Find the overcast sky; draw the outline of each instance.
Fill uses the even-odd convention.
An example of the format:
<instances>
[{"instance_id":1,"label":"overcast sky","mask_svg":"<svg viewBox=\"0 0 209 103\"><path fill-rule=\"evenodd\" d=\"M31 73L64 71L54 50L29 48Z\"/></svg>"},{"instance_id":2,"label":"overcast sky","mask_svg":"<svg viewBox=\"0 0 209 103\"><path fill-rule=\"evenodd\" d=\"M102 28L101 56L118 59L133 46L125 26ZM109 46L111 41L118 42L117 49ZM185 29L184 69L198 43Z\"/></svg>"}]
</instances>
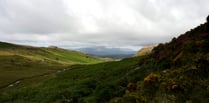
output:
<instances>
[{"instance_id":1,"label":"overcast sky","mask_svg":"<svg viewBox=\"0 0 209 103\"><path fill-rule=\"evenodd\" d=\"M209 0L0 0L0 41L5 41L9 42L40 46L55 45L67 48L74 48L94 46L102 46L128 48L137 49L142 46L162 42L168 41L173 37L175 37L183 33L200 24L205 22L205 19L209 13Z\"/></svg>"}]
</instances>

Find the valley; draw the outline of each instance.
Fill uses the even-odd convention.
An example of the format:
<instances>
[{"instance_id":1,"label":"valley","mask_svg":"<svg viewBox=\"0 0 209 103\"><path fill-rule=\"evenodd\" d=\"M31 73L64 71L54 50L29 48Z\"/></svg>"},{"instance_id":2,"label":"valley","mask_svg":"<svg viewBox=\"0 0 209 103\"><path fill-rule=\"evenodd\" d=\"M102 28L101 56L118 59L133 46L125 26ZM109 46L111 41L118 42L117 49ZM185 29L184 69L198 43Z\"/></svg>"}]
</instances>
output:
<instances>
[{"instance_id":1,"label":"valley","mask_svg":"<svg viewBox=\"0 0 209 103\"><path fill-rule=\"evenodd\" d=\"M134 56L117 61L109 59L100 58L84 54L84 53L57 48L35 47L19 45L1 42L0 47L0 102L3 103L78 103L208 103L209 99L209 49L209 16L208 16L205 23L200 25L195 28L190 30L166 43L161 43L156 46L142 49L143 50Z\"/></svg>"}]
</instances>

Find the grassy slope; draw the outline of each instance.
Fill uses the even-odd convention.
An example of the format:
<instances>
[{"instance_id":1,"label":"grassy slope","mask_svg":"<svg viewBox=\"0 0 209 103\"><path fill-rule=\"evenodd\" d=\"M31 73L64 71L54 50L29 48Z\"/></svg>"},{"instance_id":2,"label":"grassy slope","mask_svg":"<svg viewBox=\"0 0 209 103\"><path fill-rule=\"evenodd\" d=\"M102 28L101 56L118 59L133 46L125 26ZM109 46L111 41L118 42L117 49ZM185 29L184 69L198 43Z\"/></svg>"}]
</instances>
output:
<instances>
[{"instance_id":1,"label":"grassy slope","mask_svg":"<svg viewBox=\"0 0 209 103\"><path fill-rule=\"evenodd\" d=\"M104 60L102 59L93 57L76 51L71 51L58 48L41 48L28 46L24 46L12 44L8 43L0 42L0 88L4 88L9 84L20 79L25 79L44 74L49 73L53 73L59 70L60 70L64 69L67 65L76 64L89 64L103 62ZM45 77L42 78L45 79Z\"/></svg>"},{"instance_id":2,"label":"grassy slope","mask_svg":"<svg viewBox=\"0 0 209 103\"><path fill-rule=\"evenodd\" d=\"M135 55L136 56L141 56L150 54L153 48L157 46L155 45L149 45L151 46L146 46L139 50Z\"/></svg>"},{"instance_id":3,"label":"grassy slope","mask_svg":"<svg viewBox=\"0 0 209 103\"><path fill-rule=\"evenodd\" d=\"M130 82L136 82L137 80L141 80L152 71L156 71L154 67L158 66L154 63L147 65L140 65L139 62L144 62L145 59L147 63L154 61L146 56L140 56L142 57L137 57L125 59L121 61L109 62L96 64L86 65L76 65L72 66L66 71L55 76L57 77L47 81L43 84L32 88L31 87L23 89L17 90L8 91L1 94L2 99L0 97L1 102L11 102L11 100L15 100L17 102L28 102L26 103L35 102L39 102L43 103L56 102L60 103L65 102L76 103L78 102L83 103L85 102L90 103L105 102L109 100L114 97L122 96L125 92L127 83ZM154 69L147 69L152 68Z\"/></svg>"},{"instance_id":4,"label":"grassy slope","mask_svg":"<svg viewBox=\"0 0 209 103\"><path fill-rule=\"evenodd\" d=\"M84 54L80 52L76 51L67 50L59 48L51 48L37 47L23 46L15 45L7 43L0 42L0 55L17 55L25 57L30 59L37 60L46 60L51 62L55 62L64 64L79 63L97 63L101 61L103 60Z\"/></svg>"}]
</instances>

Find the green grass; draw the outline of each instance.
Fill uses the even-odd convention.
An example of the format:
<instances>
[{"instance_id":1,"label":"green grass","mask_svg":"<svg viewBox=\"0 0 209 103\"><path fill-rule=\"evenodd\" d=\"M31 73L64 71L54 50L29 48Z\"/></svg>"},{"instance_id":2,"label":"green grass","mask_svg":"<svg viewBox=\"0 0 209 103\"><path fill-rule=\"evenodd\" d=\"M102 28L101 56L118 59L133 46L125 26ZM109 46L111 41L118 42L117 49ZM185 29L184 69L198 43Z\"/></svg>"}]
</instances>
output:
<instances>
[{"instance_id":1,"label":"green grass","mask_svg":"<svg viewBox=\"0 0 209 103\"><path fill-rule=\"evenodd\" d=\"M97 63L105 61L104 59L94 57L77 51L67 50L59 48L50 48L38 47L22 46L5 43L0 43L0 55L17 55L25 57L30 59L37 60L47 60L53 62L55 62L63 64L67 64L84 63Z\"/></svg>"},{"instance_id":2,"label":"green grass","mask_svg":"<svg viewBox=\"0 0 209 103\"><path fill-rule=\"evenodd\" d=\"M159 102L166 101L183 103L188 101L195 102L200 102L205 103L209 100L207 98L209 94L208 88L209 83L208 78L208 54L204 54L203 62L198 63L199 66L196 67L195 59L199 57L201 53L194 54L187 51L187 54L177 58L186 64L175 66L174 62L166 61L160 61L151 55L140 56L140 57L129 58L119 61L108 62L95 64L83 64L64 67L68 70L60 73L54 73L50 75L45 79L40 79L43 77L38 77L34 79L25 80L25 83L30 83L26 85L21 84L14 88L10 89L5 89L0 95L0 102L4 102L11 103L15 102L24 103L32 103L36 102L41 103L104 103L111 102L115 103L138 102ZM156 77L149 76L151 72L157 75ZM145 81L144 79L145 77L150 78ZM134 84L133 86L129 86L129 84ZM30 86L32 81L33 85L34 86ZM173 57L174 60L177 57Z\"/></svg>"},{"instance_id":3,"label":"green grass","mask_svg":"<svg viewBox=\"0 0 209 103\"><path fill-rule=\"evenodd\" d=\"M22 81L17 85L13 87L9 88L10 89L18 87L32 86L34 83L38 84L50 78L54 77L55 74L56 76L56 72L61 70L66 69L67 66L75 64L94 64L107 61L107 60L100 58L93 57L80 52L58 48L50 48L38 47L24 46L12 44L8 43L0 42L0 90L7 90L7 86L12 83L18 80ZM49 76L42 76L46 74Z\"/></svg>"},{"instance_id":4,"label":"green grass","mask_svg":"<svg viewBox=\"0 0 209 103\"><path fill-rule=\"evenodd\" d=\"M8 85L10 83L19 79L26 78L51 72L61 69L65 66L63 65L62 65L54 63L44 63L40 61L33 60L25 58L21 56L15 55L12 55L8 56L0 56L0 74L0 87Z\"/></svg>"},{"instance_id":5,"label":"green grass","mask_svg":"<svg viewBox=\"0 0 209 103\"><path fill-rule=\"evenodd\" d=\"M104 61L104 60L86 55L79 52L73 51L68 51L63 49L51 48L37 48L25 46L16 46L13 48L4 48L0 51L1 55L0 60L1 65L0 72L4 75L1 75L1 86L7 86L11 83L19 79L21 82L13 87L5 87L0 90L2 92L0 95L0 102L12 102L13 100L16 102L40 102L44 103L55 102L85 102L89 103L106 102L110 100L111 98L123 96L125 92L127 83L132 82L136 82L139 80L141 80L152 71L155 71L156 65L153 61L146 56L137 57L125 59L121 61L115 61L111 62L99 63ZM139 64L144 61L144 60L151 64L141 65ZM63 70L63 68L67 70L60 73L57 73L58 70ZM78 64L70 66L67 64ZM46 77L42 74L46 74L47 73Z\"/></svg>"},{"instance_id":6,"label":"green grass","mask_svg":"<svg viewBox=\"0 0 209 103\"><path fill-rule=\"evenodd\" d=\"M134 71L138 65L138 61L142 59L143 58L136 57L138 58L132 58L119 61L102 63L90 65L75 65L68 68L71 68L62 73L58 73L56 77L51 79L47 81L43 84L32 88L30 87L24 89L18 90L7 91L6 93L2 93L2 102L9 102L12 98L16 101L25 102L41 102L45 103L52 102L65 102L69 101L80 102L87 102L92 103L102 101L107 101L113 97L122 95L124 92L126 85L127 81L132 81L139 80L135 78L143 78L143 75L142 77L138 76L132 76L132 74L136 71Z\"/></svg>"}]
</instances>

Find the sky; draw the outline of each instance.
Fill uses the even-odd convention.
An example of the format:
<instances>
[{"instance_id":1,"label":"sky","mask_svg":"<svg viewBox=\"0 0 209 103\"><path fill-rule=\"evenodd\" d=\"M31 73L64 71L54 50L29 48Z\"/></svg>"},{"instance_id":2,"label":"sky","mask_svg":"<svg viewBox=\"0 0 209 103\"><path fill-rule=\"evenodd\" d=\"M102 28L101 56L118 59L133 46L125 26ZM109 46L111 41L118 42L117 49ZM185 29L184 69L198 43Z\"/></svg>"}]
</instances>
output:
<instances>
[{"instance_id":1,"label":"sky","mask_svg":"<svg viewBox=\"0 0 209 103\"><path fill-rule=\"evenodd\" d=\"M100 46L112 48L128 48L133 50L137 50L144 46L168 41L174 37L176 37L193 28L205 22L205 18L209 15L209 0L0 0L0 41L4 41L9 42L29 45L40 46L56 45L57 46L71 49Z\"/></svg>"}]
</instances>

